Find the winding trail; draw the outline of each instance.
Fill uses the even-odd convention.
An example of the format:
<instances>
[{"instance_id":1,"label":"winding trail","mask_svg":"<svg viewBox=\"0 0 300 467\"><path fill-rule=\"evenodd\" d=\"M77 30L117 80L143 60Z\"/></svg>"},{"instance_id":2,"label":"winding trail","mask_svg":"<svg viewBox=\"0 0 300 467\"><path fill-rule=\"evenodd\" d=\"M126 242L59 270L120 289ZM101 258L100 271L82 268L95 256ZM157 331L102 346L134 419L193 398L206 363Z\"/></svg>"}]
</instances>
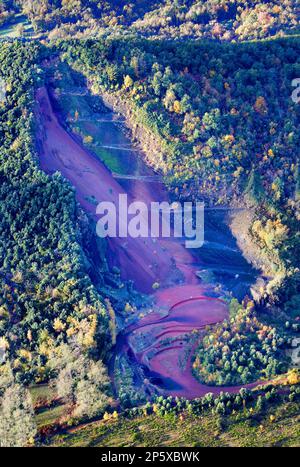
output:
<instances>
[{"instance_id":1,"label":"winding trail","mask_svg":"<svg viewBox=\"0 0 300 467\"><path fill-rule=\"evenodd\" d=\"M145 293L153 295L156 311L147 315L129 328L120 351L125 352L130 348L137 363L147 366L149 373L156 379L161 390L168 394L192 398L201 396L209 392L219 393L222 389L235 392L241 388L213 388L199 383L192 377L191 360L190 355L185 356L184 345L184 335L222 321L228 316L227 305L220 299L215 298L213 285L203 285L196 276L200 261L176 239L162 239L140 238L134 239L128 238L109 239L109 263L119 267L123 280L133 280L137 289ZM105 166L64 129L53 110L47 89L43 87L38 90L36 95L38 120L39 124L38 135L40 162L41 169L50 174L59 171L76 189L76 197L81 206L97 220L95 201L110 201L118 205L119 195L127 193L129 201L140 200L149 205L153 201L168 200L167 194L161 183L148 183L142 179L132 183L126 192ZM154 294L152 285L157 281L161 287Z\"/></svg>"}]
</instances>

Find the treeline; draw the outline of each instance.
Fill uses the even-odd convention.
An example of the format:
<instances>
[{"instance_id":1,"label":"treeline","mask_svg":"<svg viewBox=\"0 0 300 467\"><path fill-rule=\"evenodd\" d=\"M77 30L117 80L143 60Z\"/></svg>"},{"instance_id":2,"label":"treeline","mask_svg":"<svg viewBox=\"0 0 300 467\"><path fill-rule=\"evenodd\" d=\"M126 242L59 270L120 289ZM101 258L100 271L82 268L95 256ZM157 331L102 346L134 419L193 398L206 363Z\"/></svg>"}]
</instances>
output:
<instances>
[{"instance_id":1,"label":"treeline","mask_svg":"<svg viewBox=\"0 0 300 467\"><path fill-rule=\"evenodd\" d=\"M128 25L155 6L159 5L159 1L149 3L145 0L139 1L134 1L127 4L119 0L23 0L19 0L15 2L31 22L36 32L40 32L51 31L50 38L72 36L76 35L80 36L84 35L88 37L97 35L105 29L109 29L113 30L117 27Z\"/></svg>"},{"instance_id":2,"label":"treeline","mask_svg":"<svg viewBox=\"0 0 300 467\"><path fill-rule=\"evenodd\" d=\"M104 356L110 344L111 337L108 328L108 319L105 305L87 273L85 256L82 246L83 227L87 222L82 222L83 215L78 211L74 191L58 174L50 177L39 170L34 144L34 89L42 83L43 72L38 65L44 56L42 50L38 44L25 45L14 43L3 45L0 52L0 72L7 96L0 105L0 295L0 325L1 349L6 351L6 358L10 359L14 371L23 382L43 381L49 377L49 369L46 364L50 354L58 346L68 340L77 342L84 352L97 357Z\"/></svg>"},{"instance_id":3,"label":"treeline","mask_svg":"<svg viewBox=\"0 0 300 467\"><path fill-rule=\"evenodd\" d=\"M299 32L299 20L300 10L296 1L292 0L281 1L277 0L266 1L256 0L249 1L231 0L181 0L160 2L160 6L145 14L143 18L133 23L132 29L144 35L159 37L181 38L185 37L202 38L210 38L227 41L236 40L251 40Z\"/></svg>"}]
</instances>

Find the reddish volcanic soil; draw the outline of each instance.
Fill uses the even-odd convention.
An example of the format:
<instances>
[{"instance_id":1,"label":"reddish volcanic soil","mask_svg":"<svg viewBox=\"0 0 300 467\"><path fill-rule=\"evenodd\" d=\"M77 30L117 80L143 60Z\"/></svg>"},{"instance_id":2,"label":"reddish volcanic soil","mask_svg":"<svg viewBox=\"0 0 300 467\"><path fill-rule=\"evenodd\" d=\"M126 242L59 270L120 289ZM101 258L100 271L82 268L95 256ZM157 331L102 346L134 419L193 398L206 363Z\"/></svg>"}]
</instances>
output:
<instances>
[{"instance_id":1,"label":"reddish volcanic soil","mask_svg":"<svg viewBox=\"0 0 300 467\"><path fill-rule=\"evenodd\" d=\"M209 297L212 293L212 287L201 285L195 274L196 270L195 261L191 253L175 239L154 240L149 238L128 239L117 238L109 240L110 250L109 259L111 264L119 266L124 280L132 279L137 289L143 292L153 294L156 303L156 311L143 318L128 331L127 342L134 354L137 361L147 366L151 373L159 378L166 393L191 398L198 397L208 392L219 392L223 390L236 391L240 388L212 388L198 383L192 376L190 357L184 358L184 344L182 337L187 333L201 329L207 325L223 321L228 315L227 305L221 300ZM40 167L49 174L59 171L76 189L77 201L97 220L95 205L87 199L93 197L98 201L111 201L118 205L118 195L126 193L104 165L77 142L62 126L53 111L47 90L41 87L37 92L39 124ZM149 204L158 198L158 194L166 198L165 192L155 184L140 182L135 184L128 194L129 200L138 199ZM152 287L155 282L160 283L160 289L154 293ZM166 345L164 341L169 338L173 339Z\"/></svg>"}]
</instances>

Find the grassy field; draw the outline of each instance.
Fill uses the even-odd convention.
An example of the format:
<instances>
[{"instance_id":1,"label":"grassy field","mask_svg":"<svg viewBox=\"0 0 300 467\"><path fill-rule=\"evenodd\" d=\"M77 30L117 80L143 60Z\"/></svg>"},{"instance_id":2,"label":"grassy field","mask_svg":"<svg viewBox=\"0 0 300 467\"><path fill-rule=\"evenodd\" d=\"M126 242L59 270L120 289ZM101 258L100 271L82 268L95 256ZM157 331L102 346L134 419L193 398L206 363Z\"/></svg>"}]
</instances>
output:
<instances>
[{"instance_id":1,"label":"grassy field","mask_svg":"<svg viewBox=\"0 0 300 467\"><path fill-rule=\"evenodd\" d=\"M218 416L208 413L200 417L189 415L178 417L167 415L163 417L155 415L139 417L132 420L123 419L106 421L99 421L71 429L66 433L55 436L51 442L51 446L68 446L77 447L81 446L96 447L156 447L160 446L177 447L181 446L188 447L205 447L232 446L236 447L261 446L300 446L300 409L299 404L289 402L269 408L264 415L252 414L248 410L238 414L234 414L224 420Z\"/></svg>"},{"instance_id":2,"label":"grassy field","mask_svg":"<svg viewBox=\"0 0 300 467\"><path fill-rule=\"evenodd\" d=\"M30 393L32 398L33 406L35 407L36 415L36 422L38 429L55 424L61 417L64 412L64 405L55 402L55 392L52 388L47 385L43 384L44 385L37 385L30 388Z\"/></svg>"},{"instance_id":3,"label":"grassy field","mask_svg":"<svg viewBox=\"0 0 300 467\"><path fill-rule=\"evenodd\" d=\"M45 384L41 384L39 385L35 385L30 388L30 392L33 404L35 406L41 402L42 401L47 401L47 400L51 401L54 397L55 393L54 394L54 390L51 389L49 385Z\"/></svg>"}]
</instances>

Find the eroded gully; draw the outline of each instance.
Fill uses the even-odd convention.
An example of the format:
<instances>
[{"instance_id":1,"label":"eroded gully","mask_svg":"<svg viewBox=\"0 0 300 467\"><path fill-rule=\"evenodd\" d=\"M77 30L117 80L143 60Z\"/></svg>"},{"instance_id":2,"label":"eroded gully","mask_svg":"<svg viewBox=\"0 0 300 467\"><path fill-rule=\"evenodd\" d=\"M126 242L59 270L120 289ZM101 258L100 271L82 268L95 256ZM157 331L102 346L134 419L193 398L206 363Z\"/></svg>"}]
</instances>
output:
<instances>
[{"instance_id":1,"label":"eroded gully","mask_svg":"<svg viewBox=\"0 0 300 467\"><path fill-rule=\"evenodd\" d=\"M117 347L119 352L130 352L137 364L147 368L148 375L152 375L158 381L159 389L169 395L191 398L199 397L209 392L218 393L222 391L237 392L239 387L215 388L200 384L192 375L191 354L186 355L185 336L208 325L223 321L228 315L228 307L222 299L222 293L216 293L216 285L220 284L235 292L242 283L242 290L238 291L243 294L254 279L254 273L238 251L234 241L226 231L221 221L207 218L206 247L199 253L195 253L185 248L184 244L176 239L128 238L119 238L109 239L109 262L111 266L118 266L124 280L133 280L137 290L152 296L155 304L155 311L145 316L129 328ZM99 201L111 201L118 206L119 194L127 194L129 202L134 200L143 201L148 205L155 200L163 201L169 198L161 182L149 183L142 179L122 183L116 180L109 169L65 130L53 109L47 88L43 87L38 90L36 95L39 117L39 152L41 169L50 174L59 171L76 188L76 197L81 206L97 220L95 203L91 203L91 199ZM130 150L131 141L112 123L105 124L105 133L110 132L123 140L126 151ZM196 274L199 270L207 273L213 271L214 280L210 281L200 280ZM116 147L112 145L111 149L117 157L122 157L122 151L116 154ZM153 283L159 283L159 289L153 292ZM145 168L146 173L151 173L151 169ZM134 150L136 159L140 157ZM100 121L94 125L103 125Z\"/></svg>"}]
</instances>

